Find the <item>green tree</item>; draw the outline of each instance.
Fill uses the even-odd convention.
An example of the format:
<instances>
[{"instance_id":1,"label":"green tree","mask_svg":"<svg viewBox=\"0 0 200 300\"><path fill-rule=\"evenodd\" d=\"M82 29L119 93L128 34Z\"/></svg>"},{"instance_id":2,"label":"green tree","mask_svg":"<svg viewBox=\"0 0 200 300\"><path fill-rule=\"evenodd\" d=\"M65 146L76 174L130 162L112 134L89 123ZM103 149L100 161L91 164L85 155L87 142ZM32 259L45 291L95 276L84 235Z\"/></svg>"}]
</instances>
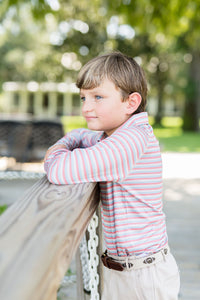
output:
<instances>
[{"instance_id":1,"label":"green tree","mask_svg":"<svg viewBox=\"0 0 200 300\"><path fill-rule=\"evenodd\" d=\"M65 1L61 2L48 0L49 1L29 1L31 2L13 0L13 1L4 2L4 12L1 16L2 22L0 33L2 37L1 42L1 81L9 80L24 81L34 80L41 81L61 81L75 78L78 71L83 63L105 50L107 38L105 16L106 12L102 6L101 1L96 1L90 6L86 0L80 1ZM57 2L57 7L54 6Z\"/></svg>"},{"instance_id":2,"label":"green tree","mask_svg":"<svg viewBox=\"0 0 200 300\"><path fill-rule=\"evenodd\" d=\"M162 57L164 52L164 58L171 57L168 53L172 54L172 50L181 53L183 58L186 54L191 54L191 62L188 62L188 72L185 76L187 82L186 87L182 87L182 92L186 95L185 105L184 122L183 129L199 131L200 103L200 93L199 89L200 73L200 49L199 25L200 13L200 0L171 0L167 1L148 0L130 1L132 0L116 1L112 1L108 0L111 14L115 13L122 16L125 22L131 25L136 31L137 35L141 35L145 34L149 37L146 40L147 45L150 41L152 52L148 55L156 56L159 62L157 71L155 73L158 79L158 88L159 102L162 104L165 86L164 81L160 79L161 73L157 72L163 63ZM171 58L170 60L164 62L173 67ZM169 80L169 76L161 76L165 78L165 83ZM164 51L160 51L162 46L164 46ZM185 65L184 59L180 63ZM157 115L157 119L159 120L161 116ZM163 41L167 41L163 45Z\"/></svg>"},{"instance_id":3,"label":"green tree","mask_svg":"<svg viewBox=\"0 0 200 300\"><path fill-rule=\"evenodd\" d=\"M0 65L0 82L9 81L26 81L35 80L40 81L53 80L58 68L58 64L56 54L55 52L53 53L51 44L49 42L47 31L43 22L35 22L30 9L30 5L26 4L22 4L19 11L15 6L10 7L0 27L0 37L1 35L0 44L1 44L0 51L1 58Z\"/></svg>"},{"instance_id":4,"label":"green tree","mask_svg":"<svg viewBox=\"0 0 200 300\"><path fill-rule=\"evenodd\" d=\"M199 102L199 44L199 26L200 0L159 1L155 0L119 0L115 1L107 0L102 1L96 0L90 3L86 0L33 0L29 2L22 0L7 0L0 2L3 22L9 18L10 9L15 8L19 15L23 7L28 6L31 11L35 21L29 20L35 30L35 34L28 32L24 27L24 38L32 40L17 48L19 56L20 50L32 59L32 66L20 68L21 62L15 60L18 77L23 76L37 80L66 80L70 77L74 78L80 66L93 56L108 50L118 49L130 55L137 57L147 72L150 84L150 92L159 99L159 106L156 121L159 123L163 115L163 106L168 97L177 101L186 95L184 119L184 129L199 130L199 117L200 113ZM5 75L5 63L9 64L7 70L11 70L15 64L9 62L8 57L12 57L12 48L15 48L13 39L12 44L9 44L10 37L3 46L4 68ZM15 41L20 43L19 34Z\"/></svg>"}]
</instances>

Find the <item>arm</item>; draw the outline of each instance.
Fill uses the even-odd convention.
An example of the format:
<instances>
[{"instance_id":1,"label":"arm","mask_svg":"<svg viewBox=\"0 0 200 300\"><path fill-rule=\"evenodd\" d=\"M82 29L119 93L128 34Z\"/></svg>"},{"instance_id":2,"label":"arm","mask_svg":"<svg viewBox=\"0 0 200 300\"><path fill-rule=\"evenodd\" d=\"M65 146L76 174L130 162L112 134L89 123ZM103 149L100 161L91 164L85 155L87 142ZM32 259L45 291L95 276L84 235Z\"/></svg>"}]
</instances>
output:
<instances>
[{"instance_id":1,"label":"arm","mask_svg":"<svg viewBox=\"0 0 200 300\"><path fill-rule=\"evenodd\" d=\"M65 145L61 144L56 144L54 145L48 149L45 155L44 159L44 163L46 162L51 154L52 153L57 150L62 149L67 149Z\"/></svg>"},{"instance_id":2,"label":"arm","mask_svg":"<svg viewBox=\"0 0 200 300\"><path fill-rule=\"evenodd\" d=\"M89 147L96 143L96 142L98 138L101 134L97 134L92 131L87 129L81 128L82 129L77 129L73 130L65 135L64 137L59 140L52 146L48 149L45 155L44 160L44 164L45 172L46 170L47 172L49 163L54 156L53 152L54 153L56 150L58 151L62 149L72 151L77 148L84 148Z\"/></svg>"},{"instance_id":3,"label":"arm","mask_svg":"<svg viewBox=\"0 0 200 300\"><path fill-rule=\"evenodd\" d=\"M53 147L45 162L45 168L49 181L55 184L71 184L85 182L112 181L117 181L126 177L143 154L146 147L146 142L144 136L137 131L120 131L115 133L109 137L93 146L86 148L78 148L70 149L66 146L69 142L66 142L59 147Z\"/></svg>"}]
</instances>

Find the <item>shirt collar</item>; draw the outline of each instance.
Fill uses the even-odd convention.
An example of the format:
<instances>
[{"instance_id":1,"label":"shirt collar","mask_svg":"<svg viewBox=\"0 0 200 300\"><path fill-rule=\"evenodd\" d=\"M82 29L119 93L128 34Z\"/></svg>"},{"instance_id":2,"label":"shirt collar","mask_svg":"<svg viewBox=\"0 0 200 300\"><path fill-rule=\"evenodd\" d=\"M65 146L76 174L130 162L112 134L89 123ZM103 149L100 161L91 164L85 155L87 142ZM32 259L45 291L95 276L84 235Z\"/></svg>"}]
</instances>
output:
<instances>
[{"instance_id":1,"label":"shirt collar","mask_svg":"<svg viewBox=\"0 0 200 300\"><path fill-rule=\"evenodd\" d=\"M106 133L101 131L98 136L97 138L97 142L99 142L107 137Z\"/></svg>"},{"instance_id":2,"label":"shirt collar","mask_svg":"<svg viewBox=\"0 0 200 300\"><path fill-rule=\"evenodd\" d=\"M147 124L148 126L149 122L148 120L148 116L147 112L142 112L131 116L128 120L119 127L121 130L121 128L125 128L134 126L138 126Z\"/></svg>"},{"instance_id":3,"label":"shirt collar","mask_svg":"<svg viewBox=\"0 0 200 300\"><path fill-rule=\"evenodd\" d=\"M139 126L147 124L148 126L149 122L148 120L148 116L147 112L143 112L133 115L124 123L115 131L118 131L120 129L126 128L134 126ZM99 142L107 137L107 136L104 131L103 133L102 130L100 133L99 131L99 136L97 137L97 141Z\"/></svg>"}]
</instances>

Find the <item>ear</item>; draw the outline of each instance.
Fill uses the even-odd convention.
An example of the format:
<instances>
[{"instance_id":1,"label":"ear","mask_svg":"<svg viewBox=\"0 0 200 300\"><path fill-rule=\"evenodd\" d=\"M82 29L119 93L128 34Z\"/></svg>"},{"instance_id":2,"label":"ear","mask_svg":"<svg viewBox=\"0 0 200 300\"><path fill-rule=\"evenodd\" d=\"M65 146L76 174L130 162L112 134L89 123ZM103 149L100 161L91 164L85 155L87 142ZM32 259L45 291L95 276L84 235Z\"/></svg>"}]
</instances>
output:
<instances>
[{"instance_id":1,"label":"ear","mask_svg":"<svg viewBox=\"0 0 200 300\"><path fill-rule=\"evenodd\" d=\"M127 113L131 115L132 114L137 110L142 100L142 98L140 94L136 92L134 92L130 94L127 100Z\"/></svg>"}]
</instances>

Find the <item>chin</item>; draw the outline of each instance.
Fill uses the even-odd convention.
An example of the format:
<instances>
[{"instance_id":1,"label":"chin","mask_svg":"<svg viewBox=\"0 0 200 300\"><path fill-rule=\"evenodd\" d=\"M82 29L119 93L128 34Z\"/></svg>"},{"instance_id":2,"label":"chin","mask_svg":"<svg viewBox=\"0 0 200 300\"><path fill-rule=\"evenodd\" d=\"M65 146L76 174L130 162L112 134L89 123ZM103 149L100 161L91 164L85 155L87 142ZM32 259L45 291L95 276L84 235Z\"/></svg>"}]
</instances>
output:
<instances>
[{"instance_id":1,"label":"chin","mask_svg":"<svg viewBox=\"0 0 200 300\"><path fill-rule=\"evenodd\" d=\"M94 126L87 125L88 129L95 131L101 131L103 130L99 128Z\"/></svg>"}]
</instances>

